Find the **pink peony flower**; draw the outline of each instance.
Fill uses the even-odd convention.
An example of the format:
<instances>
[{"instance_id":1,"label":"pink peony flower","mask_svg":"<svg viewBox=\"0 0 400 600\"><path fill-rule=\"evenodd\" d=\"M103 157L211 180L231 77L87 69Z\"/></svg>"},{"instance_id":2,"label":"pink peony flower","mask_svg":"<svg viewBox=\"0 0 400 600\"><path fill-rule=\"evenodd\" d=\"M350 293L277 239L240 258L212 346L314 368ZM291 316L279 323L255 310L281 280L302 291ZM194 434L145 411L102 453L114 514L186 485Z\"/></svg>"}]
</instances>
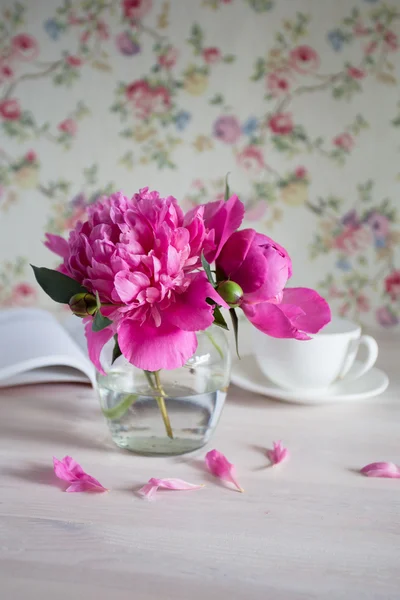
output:
<instances>
[{"instance_id":1,"label":"pink peony flower","mask_svg":"<svg viewBox=\"0 0 400 600\"><path fill-rule=\"evenodd\" d=\"M227 306L208 281L204 272L198 272L202 250L210 262L217 256L222 246L243 219L244 207L236 196L224 201L196 207L184 215L174 197L161 198L158 193L143 188L130 200L120 193L88 206L88 221L77 224L67 240L48 233L46 246L64 258L60 270L80 283L91 293L98 292L102 302L114 305L102 311L112 320L112 325L98 332L92 332L92 317L87 318L86 329L90 359L102 373L99 357L102 347L116 332L122 353L134 365L144 370L174 369L183 365L197 349L196 331L208 328L213 323L213 309L206 299L210 298L222 306Z\"/></svg>"},{"instance_id":2,"label":"pink peony flower","mask_svg":"<svg viewBox=\"0 0 400 600\"><path fill-rule=\"evenodd\" d=\"M169 47L167 51L159 56L158 58L158 62L160 66L168 70L175 66L178 56L178 51L177 49L173 47Z\"/></svg>"},{"instance_id":3,"label":"pink peony flower","mask_svg":"<svg viewBox=\"0 0 400 600\"><path fill-rule=\"evenodd\" d=\"M400 299L400 270L394 270L386 277L385 282L385 290L387 294L389 294L392 300L395 301Z\"/></svg>"},{"instance_id":4,"label":"pink peony flower","mask_svg":"<svg viewBox=\"0 0 400 600\"><path fill-rule=\"evenodd\" d=\"M294 127L291 114L289 113L277 113L271 117L268 124L273 133L280 135L286 135L292 132Z\"/></svg>"},{"instance_id":5,"label":"pink peony flower","mask_svg":"<svg viewBox=\"0 0 400 600\"><path fill-rule=\"evenodd\" d=\"M366 72L363 70L356 67L351 66L347 68L347 72L348 76L356 80L360 80L364 78L366 76Z\"/></svg>"},{"instance_id":6,"label":"pink peony flower","mask_svg":"<svg viewBox=\"0 0 400 600\"><path fill-rule=\"evenodd\" d=\"M67 64L73 67L78 67L82 65L82 60L78 56L70 55L66 57L66 60Z\"/></svg>"},{"instance_id":7,"label":"pink peony flower","mask_svg":"<svg viewBox=\"0 0 400 600\"><path fill-rule=\"evenodd\" d=\"M238 164L247 172L252 174L256 174L260 172L264 166L264 160L262 150L257 146L253 146L251 145L246 147L238 154L237 159Z\"/></svg>"},{"instance_id":8,"label":"pink peony flower","mask_svg":"<svg viewBox=\"0 0 400 600\"><path fill-rule=\"evenodd\" d=\"M319 64L319 58L317 53L314 49L307 45L302 45L293 49L290 53L290 61L292 68L296 71L301 74L306 74L314 72L318 68Z\"/></svg>"},{"instance_id":9,"label":"pink peony flower","mask_svg":"<svg viewBox=\"0 0 400 600\"><path fill-rule=\"evenodd\" d=\"M116 44L117 48L123 55L127 56L131 56L135 55L139 53L141 49L139 44L133 40L129 32L120 32L116 37Z\"/></svg>"},{"instance_id":10,"label":"pink peony flower","mask_svg":"<svg viewBox=\"0 0 400 600\"><path fill-rule=\"evenodd\" d=\"M21 115L21 111L19 101L15 99L7 99L0 102L0 115L3 119L8 120L18 120Z\"/></svg>"},{"instance_id":11,"label":"pink peony flower","mask_svg":"<svg viewBox=\"0 0 400 600\"><path fill-rule=\"evenodd\" d=\"M383 306L376 309L376 317L379 324L384 327L392 327L398 324L399 320L395 313L389 307Z\"/></svg>"},{"instance_id":12,"label":"pink peony flower","mask_svg":"<svg viewBox=\"0 0 400 600\"><path fill-rule=\"evenodd\" d=\"M152 6L152 0L123 0L122 3L123 14L125 18L132 20L137 20L142 18L148 14L151 10Z\"/></svg>"},{"instance_id":13,"label":"pink peony flower","mask_svg":"<svg viewBox=\"0 0 400 600\"><path fill-rule=\"evenodd\" d=\"M291 87L291 83L288 72L284 71L277 71L267 75L266 81L267 87L270 93L274 96L279 96L284 95L289 92Z\"/></svg>"},{"instance_id":14,"label":"pink peony flower","mask_svg":"<svg viewBox=\"0 0 400 600\"><path fill-rule=\"evenodd\" d=\"M215 136L222 141L228 144L233 144L240 138L241 134L241 128L240 124L238 120L235 116L227 115L218 118L214 123L213 132Z\"/></svg>"},{"instance_id":15,"label":"pink peony flower","mask_svg":"<svg viewBox=\"0 0 400 600\"><path fill-rule=\"evenodd\" d=\"M25 33L21 33L14 36L11 40L12 56L20 60L27 61L31 61L35 59L39 53L39 47L38 43L35 38L30 35Z\"/></svg>"},{"instance_id":16,"label":"pink peony flower","mask_svg":"<svg viewBox=\"0 0 400 600\"><path fill-rule=\"evenodd\" d=\"M354 140L352 136L348 133L346 132L335 137L333 140L334 145L340 148L341 148L347 152L351 151L354 145Z\"/></svg>"},{"instance_id":17,"label":"pink peony flower","mask_svg":"<svg viewBox=\"0 0 400 600\"><path fill-rule=\"evenodd\" d=\"M144 119L148 118L153 114L161 114L167 111L170 106L170 91L165 87L160 85L152 88L146 80L139 80L127 86L126 90L126 94L129 100L132 102L135 116L140 119Z\"/></svg>"},{"instance_id":18,"label":"pink peony flower","mask_svg":"<svg viewBox=\"0 0 400 600\"><path fill-rule=\"evenodd\" d=\"M26 282L15 285L12 291L12 299L13 303L19 306L28 306L32 305L35 301L37 296L36 289Z\"/></svg>"},{"instance_id":19,"label":"pink peony flower","mask_svg":"<svg viewBox=\"0 0 400 600\"><path fill-rule=\"evenodd\" d=\"M204 49L202 54L204 59L207 64L213 64L219 62L221 58L221 51L216 47L210 47Z\"/></svg>"},{"instance_id":20,"label":"pink peony flower","mask_svg":"<svg viewBox=\"0 0 400 600\"><path fill-rule=\"evenodd\" d=\"M224 245L216 261L217 267L226 278L238 284L244 292L240 305L251 324L272 337L284 338L309 339L308 333L316 333L331 320L330 310L326 301L314 290L306 288L284 288L292 273L291 261L285 249L268 237L251 229L245 229L232 234Z\"/></svg>"},{"instance_id":21,"label":"pink peony flower","mask_svg":"<svg viewBox=\"0 0 400 600\"><path fill-rule=\"evenodd\" d=\"M77 126L76 121L70 118L67 118L58 125L58 129L63 132L69 134L70 136L74 136L76 134L77 130Z\"/></svg>"}]
</instances>

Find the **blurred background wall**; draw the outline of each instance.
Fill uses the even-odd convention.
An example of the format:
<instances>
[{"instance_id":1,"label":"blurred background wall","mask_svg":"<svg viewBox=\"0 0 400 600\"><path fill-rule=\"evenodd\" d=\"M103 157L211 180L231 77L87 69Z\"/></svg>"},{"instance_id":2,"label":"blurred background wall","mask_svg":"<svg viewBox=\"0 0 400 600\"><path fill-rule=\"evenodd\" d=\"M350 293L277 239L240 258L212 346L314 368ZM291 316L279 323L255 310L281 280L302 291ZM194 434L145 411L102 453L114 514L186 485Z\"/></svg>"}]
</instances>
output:
<instances>
[{"instance_id":1,"label":"blurred background wall","mask_svg":"<svg viewBox=\"0 0 400 600\"><path fill-rule=\"evenodd\" d=\"M394 328L400 319L400 166L399 161L400 139L400 1L357 0L41 0L18 2L0 1L0 305L49 305L34 285L28 262L55 267L58 261L41 245L46 230L63 235L84 215L87 205L103 194L120 189L129 195L146 185L177 197L186 208L221 196L226 172L231 172L230 184L248 208L246 226L257 228L277 239L294 257L294 285L316 286L330 301L335 311L371 326Z\"/></svg>"}]
</instances>

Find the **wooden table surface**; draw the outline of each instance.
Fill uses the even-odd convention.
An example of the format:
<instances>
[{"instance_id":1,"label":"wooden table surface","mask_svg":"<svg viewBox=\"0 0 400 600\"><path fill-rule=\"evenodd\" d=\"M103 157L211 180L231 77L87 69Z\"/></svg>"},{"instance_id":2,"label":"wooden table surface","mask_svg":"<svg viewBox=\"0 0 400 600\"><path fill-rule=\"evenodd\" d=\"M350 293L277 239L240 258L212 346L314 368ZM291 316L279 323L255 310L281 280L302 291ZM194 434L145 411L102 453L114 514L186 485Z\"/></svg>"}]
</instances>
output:
<instances>
[{"instance_id":1,"label":"wooden table surface","mask_svg":"<svg viewBox=\"0 0 400 600\"><path fill-rule=\"evenodd\" d=\"M244 495L224 487L202 469L206 448L188 456L169 458L145 458L122 452L112 444L93 392L85 386L48 385L3 390L0 394L0 600L92 600L161 600L240 599L247 600L400 599L400 480L368 479L357 472L366 463L381 460L400 462L400 384L399 341L385 345L378 362L391 376L391 384L384 396L361 403L305 407L284 404L232 388L218 430L208 449L217 448L236 464L239 479L246 491ZM113 491L103 494L64 494L52 472L52 456L62 457L70 453L90 473ZM153 503L136 497L135 491L151 477L177 477L207 485L196 492L161 492ZM291 461L274 469L266 468L265 448L280 438L291 451Z\"/></svg>"}]
</instances>

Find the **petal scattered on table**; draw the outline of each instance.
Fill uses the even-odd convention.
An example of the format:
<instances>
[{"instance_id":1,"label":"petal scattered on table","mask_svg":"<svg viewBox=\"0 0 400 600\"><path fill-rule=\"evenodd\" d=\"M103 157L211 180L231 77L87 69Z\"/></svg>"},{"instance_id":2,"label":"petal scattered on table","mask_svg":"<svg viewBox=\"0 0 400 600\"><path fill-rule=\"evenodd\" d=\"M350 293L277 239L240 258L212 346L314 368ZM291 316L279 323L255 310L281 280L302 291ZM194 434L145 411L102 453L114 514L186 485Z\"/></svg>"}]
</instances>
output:
<instances>
[{"instance_id":1,"label":"petal scattered on table","mask_svg":"<svg viewBox=\"0 0 400 600\"><path fill-rule=\"evenodd\" d=\"M162 489L180 491L199 489L205 485L199 485L190 483L178 478L166 478L162 479L152 478L137 492L142 496L148 499L152 499L155 495L158 489Z\"/></svg>"},{"instance_id":2,"label":"petal scattered on table","mask_svg":"<svg viewBox=\"0 0 400 600\"><path fill-rule=\"evenodd\" d=\"M393 478L400 478L400 467L395 464L391 462L374 462L376 463L371 463L362 468L360 471L362 474L368 477Z\"/></svg>"},{"instance_id":3,"label":"petal scattered on table","mask_svg":"<svg viewBox=\"0 0 400 600\"><path fill-rule=\"evenodd\" d=\"M234 465L228 461L226 457L220 452L215 449L208 452L205 458L206 465L211 473L215 476L225 481L232 483L240 492L244 492L243 488L239 484L236 477L236 470Z\"/></svg>"}]
</instances>

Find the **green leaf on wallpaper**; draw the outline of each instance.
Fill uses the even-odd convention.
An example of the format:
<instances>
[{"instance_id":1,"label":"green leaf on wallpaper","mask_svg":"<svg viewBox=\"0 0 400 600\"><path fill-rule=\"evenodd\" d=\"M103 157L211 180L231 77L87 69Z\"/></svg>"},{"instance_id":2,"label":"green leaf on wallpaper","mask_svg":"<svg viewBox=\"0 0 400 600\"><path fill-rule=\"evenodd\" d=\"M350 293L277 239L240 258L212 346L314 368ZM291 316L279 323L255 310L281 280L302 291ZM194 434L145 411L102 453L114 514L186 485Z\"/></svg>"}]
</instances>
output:
<instances>
[{"instance_id":1,"label":"green leaf on wallpaper","mask_svg":"<svg viewBox=\"0 0 400 600\"><path fill-rule=\"evenodd\" d=\"M209 100L209 104L214 105L219 105L224 103L224 97L222 94L218 94L218 93Z\"/></svg>"},{"instance_id":2,"label":"green leaf on wallpaper","mask_svg":"<svg viewBox=\"0 0 400 600\"><path fill-rule=\"evenodd\" d=\"M88 290L71 278L57 271L42 267L38 267L31 265L37 282L46 293L55 301L59 303L68 304L72 296L79 293L88 293Z\"/></svg>"},{"instance_id":3,"label":"green leaf on wallpaper","mask_svg":"<svg viewBox=\"0 0 400 600\"><path fill-rule=\"evenodd\" d=\"M223 62L228 63L232 63L236 60L236 56L232 54L228 54L223 56Z\"/></svg>"},{"instance_id":4,"label":"green leaf on wallpaper","mask_svg":"<svg viewBox=\"0 0 400 600\"><path fill-rule=\"evenodd\" d=\"M258 58L254 66L254 71L253 75L249 78L253 81L257 81L261 79L265 74L266 70L266 63L264 59L262 58Z\"/></svg>"}]
</instances>

